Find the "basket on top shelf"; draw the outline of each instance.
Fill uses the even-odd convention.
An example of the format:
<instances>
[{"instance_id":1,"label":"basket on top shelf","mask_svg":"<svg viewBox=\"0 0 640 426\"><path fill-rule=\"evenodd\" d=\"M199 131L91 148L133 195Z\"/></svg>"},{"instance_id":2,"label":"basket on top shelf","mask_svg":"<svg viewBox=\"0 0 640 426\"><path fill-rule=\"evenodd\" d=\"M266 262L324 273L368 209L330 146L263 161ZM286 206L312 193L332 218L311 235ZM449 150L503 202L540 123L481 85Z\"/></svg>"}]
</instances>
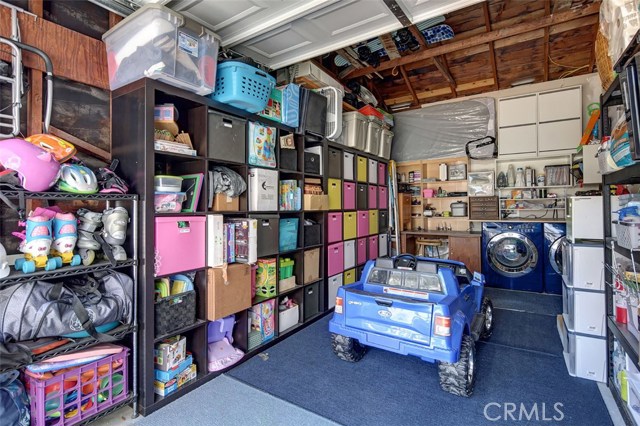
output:
<instances>
[{"instance_id":1,"label":"basket on top shelf","mask_svg":"<svg viewBox=\"0 0 640 426\"><path fill-rule=\"evenodd\" d=\"M617 241L618 245L624 248L631 250L635 250L640 248L640 223L634 222L621 221L615 220L617 221L612 221L616 227Z\"/></svg>"},{"instance_id":2,"label":"basket on top shelf","mask_svg":"<svg viewBox=\"0 0 640 426\"><path fill-rule=\"evenodd\" d=\"M236 60L226 60L218 64L216 78L215 90L211 97L213 100L239 108L252 113L257 113L263 110L267 105L271 91L275 86L276 81L275 78L256 67L242 61Z\"/></svg>"}]
</instances>

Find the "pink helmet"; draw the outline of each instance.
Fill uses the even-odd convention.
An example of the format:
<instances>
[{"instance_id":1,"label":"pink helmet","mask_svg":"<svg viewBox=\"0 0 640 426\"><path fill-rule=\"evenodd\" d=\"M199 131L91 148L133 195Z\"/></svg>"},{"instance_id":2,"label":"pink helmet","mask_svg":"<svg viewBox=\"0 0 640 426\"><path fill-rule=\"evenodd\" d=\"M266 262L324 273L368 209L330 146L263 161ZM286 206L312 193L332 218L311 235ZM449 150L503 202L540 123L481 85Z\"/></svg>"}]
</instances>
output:
<instances>
[{"instance_id":1,"label":"pink helmet","mask_svg":"<svg viewBox=\"0 0 640 426\"><path fill-rule=\"evenodd\" d=\"M60 165L50 153L39 147L21 139L14 138L0 141L0 164L6 169L17 171L21 184L26 190L36 192L45 191L55 184L59 177Z\"/></svg>"}]
</instances>

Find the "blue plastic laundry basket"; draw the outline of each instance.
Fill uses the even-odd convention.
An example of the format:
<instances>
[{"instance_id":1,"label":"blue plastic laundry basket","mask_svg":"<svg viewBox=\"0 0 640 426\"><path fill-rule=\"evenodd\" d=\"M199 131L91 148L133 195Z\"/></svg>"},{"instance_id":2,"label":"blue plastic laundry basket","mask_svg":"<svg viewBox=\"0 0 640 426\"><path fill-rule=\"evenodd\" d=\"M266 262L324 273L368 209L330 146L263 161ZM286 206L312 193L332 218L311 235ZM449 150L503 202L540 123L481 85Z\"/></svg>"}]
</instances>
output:
<instances>
[{"instance_id":1,"label":"blue plastic laundry basket","mask_svg":"<svg viewBox=\"0 0 640 426\"><path fill-rule=\"evenodd\" d=\"M215 90L211 97L214 100L254 113L262 111L267 105L271 91L275 86L275 78L255 67L238 61L225 61L217 65Z\"/></svg>"}]
</instances>

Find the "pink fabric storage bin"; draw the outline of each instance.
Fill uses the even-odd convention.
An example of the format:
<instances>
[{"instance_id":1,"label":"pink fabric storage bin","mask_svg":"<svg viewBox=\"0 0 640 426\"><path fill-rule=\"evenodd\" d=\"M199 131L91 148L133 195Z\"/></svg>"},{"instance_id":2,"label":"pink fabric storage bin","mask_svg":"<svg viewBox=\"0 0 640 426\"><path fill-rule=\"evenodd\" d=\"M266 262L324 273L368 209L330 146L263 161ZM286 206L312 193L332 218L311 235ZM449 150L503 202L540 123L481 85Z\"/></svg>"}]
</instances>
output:
<instances>
[{"instance_id":1,"label":"pink fabric storage bin","mask_svg":"<svg viewBox=\"0 0 640 426\"><path fill-rule=\"evenodd\" d=\"M378 256L378 236L376 235L368 238L368 260L372 260L377 258Z\"/></svg>"},{"instance_id":2,"label":"pink fabric storage bin","mask_svg":"<svg viewBox=\"0 0 640 426\"><path fill-rule=\"evenodd\" d=\"M367 260L367 238L361 238L357 240L356 252L357 260L357 264L359 265L364 264Z\"/></svg>"},{"instance_id":3,"label":"pink fabric storage bin","mask_svg":"<svg viewBox=\"0 0 640 426\"><path fill-rule=\"evenodd\" d=\"M386 172L386 164L384 163L379 162L378 165L378 185L387 185Z\"/></svg>"},{"instance_id":4,"label":"pink fabric storage bin","mask_svg":"<svg viewBox=\"0 0 640 426\"><path fill-rule=\"evenodd\" d=\"M365 237L369 235L369 211L357 211L357 237Z\"/></svg>"},{"instance_id":5,"label":"pink fabric storage bin","mask_svg":"<svg viewBox=\"0 0 640 426\"><path fill-rule=\"evenodd\" d=\"M155 217L155 248L154 271L155 277L190 270L205 268L205 262L206 218L204 216L176 217Z\"/></svg>"},{"instance_id":6,"label":"pink fabric storage bin","mask_svg":"<svg viewBox=\"0 0 640 426\"><path fill-rule=\"evenodd\" d=\"M356 208L356 184L352 182L343 182L343 209L347 210L351 210Z\"/></svg>"},{"instance_id":7,"label":"pink fabric storage bin","mask_svg":"<svg viewBox=\"0 0 640 426\"><path fill-rule=\"evenodd\" d=\"M378 186L378 208L381 209L387 209L388 207L388 191L387 187L382 186Z\"/></svg>"},{"instance_id":8,"label":"pink fabric storage bin","mask_svg":"<svg viewBox=\"0 0 640 426\"><path fill-rule=\"evenodd\" d=\"M378 195L377 186L373 185L369 185L368 190L368 208L371 209L375 209L377 208L378 200L377 202Z\"/></svg>"},{"instance_id":9,"label":"pink fabric storage bin","mask_svg":"<svg viewBox=\"0 0 640 426\"><path fill-rule=\"evenodd\" d=\"M327 271L329 276L335 275L343 272L344 268L344 252L343 241L338 243L332 244L327 247Z\"/></svg>"},{"instance_id":10,"label":"pink fabric storage bin","mask_svg":"<svg viewBox=\"0 0 640 426\"><path fill-rule=\"evenodd\" d=\"M428 188L427 189L423 189L423 197L426 198L430 198L434 197L435 193L434 189Z\"/></svg>"},{"instance_id":11,"label":"pink fabric storage bin","mask_svg":"<svg viewBox=\"0 0 640 426\"><path fill-rule=\"evenodd\" d=\"M342 213L328 213L328 238L327 242L330 243L340 241L342 240L343 219Z\"/></svg>"}]
</instances>

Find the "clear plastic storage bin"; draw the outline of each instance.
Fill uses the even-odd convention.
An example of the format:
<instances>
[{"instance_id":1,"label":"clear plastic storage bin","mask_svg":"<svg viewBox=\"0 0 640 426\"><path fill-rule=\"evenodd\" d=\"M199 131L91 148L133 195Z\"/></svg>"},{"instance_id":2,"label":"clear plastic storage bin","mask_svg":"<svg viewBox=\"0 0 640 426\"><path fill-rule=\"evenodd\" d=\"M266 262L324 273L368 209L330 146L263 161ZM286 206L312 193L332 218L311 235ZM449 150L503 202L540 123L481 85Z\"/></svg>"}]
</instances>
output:
<instances>
[{"instance_id":1,"label":"clear plastic storage bin","mask_svg":"<svg viewBox=\"0 0 640 426\"><path fill-rule=\"evenodd\" d=\"M113 28L104 34L102 38L106 45L110 88L114 90L144 77L153 78L193 92L199 95L207 95L214 91L219 43L218 36L200 25L186 19L181 15L165 7L155 4L147 4L126 18Z\"/></svg>"}]
</instances>

